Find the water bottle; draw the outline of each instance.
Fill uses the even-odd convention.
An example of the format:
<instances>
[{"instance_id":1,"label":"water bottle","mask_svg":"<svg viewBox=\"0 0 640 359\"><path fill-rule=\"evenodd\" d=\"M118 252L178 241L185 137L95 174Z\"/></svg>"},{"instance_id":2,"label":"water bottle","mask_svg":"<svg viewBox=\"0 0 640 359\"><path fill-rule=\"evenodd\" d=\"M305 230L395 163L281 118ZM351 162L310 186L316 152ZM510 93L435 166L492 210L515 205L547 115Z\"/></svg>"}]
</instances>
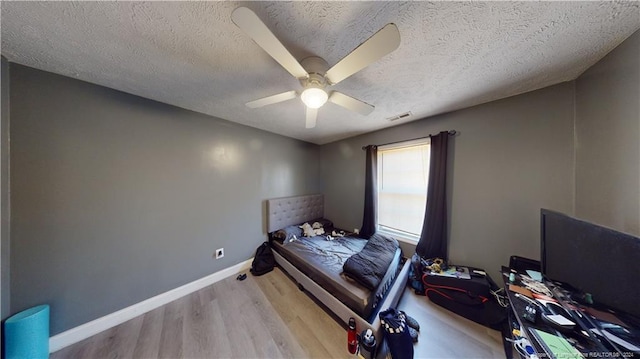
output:
<instances>
[{"instance_id":1,"label":"water bottle","mask_svg":"<svg viewBox=\"0 0 640 359\"><path fill-rule=\"evenodd\" d=\"M356 324L355 320L352 316L349 320L348 329L347 336L348 334L348 349L349 353L354 354L357 352L357 339Z\"/></svg>"}]
</instances>

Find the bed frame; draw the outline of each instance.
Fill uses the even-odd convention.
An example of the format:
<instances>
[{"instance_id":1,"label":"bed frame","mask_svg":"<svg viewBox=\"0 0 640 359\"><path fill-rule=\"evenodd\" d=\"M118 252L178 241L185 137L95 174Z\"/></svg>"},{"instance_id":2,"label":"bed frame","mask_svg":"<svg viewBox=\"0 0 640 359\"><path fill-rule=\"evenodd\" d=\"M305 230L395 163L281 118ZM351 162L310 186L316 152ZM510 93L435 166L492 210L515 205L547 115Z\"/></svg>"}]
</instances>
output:
<instances>
[{"instance_id":1,"label":"bed frame","mask_svg":"<svg viewBox=\"0 0 640 359\"><path fill-rule=\"evenodd\" d=\"M277 263L284 270L305 290L321 302L338 318L347 326L350 317L355 318L358 332L371 328L379 346L377 358L386 356L386 349L379 343L383 343L384 331L381 325L378 313L389 308L397 305L405 289L408 276L410 261L406 261L401 269L383 301L377 307L371 317L371 322L357 314L304 274L274 250L274 255ZM324 217L323 194L318 194L308 195L273 199L267 200L268 233L274 232L285 227Z\"/></svg>"}]
</instances>

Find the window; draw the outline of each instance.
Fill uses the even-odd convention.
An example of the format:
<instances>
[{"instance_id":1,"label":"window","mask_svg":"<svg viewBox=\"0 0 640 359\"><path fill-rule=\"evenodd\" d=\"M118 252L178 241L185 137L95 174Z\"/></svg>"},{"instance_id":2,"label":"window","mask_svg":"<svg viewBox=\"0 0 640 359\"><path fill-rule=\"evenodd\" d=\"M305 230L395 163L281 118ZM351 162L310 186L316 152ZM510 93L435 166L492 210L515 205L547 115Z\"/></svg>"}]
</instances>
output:
<instances>
[{"instance_id":1,"label":"window","mask_svg":"<svg viewBox=\"0 0 640 359\"><path fill-rule=\"evenodd\" d=\"M378 207L378 229L401 238L413 241L418 241L422 230L426 204L430 154L430 142L428 138L420 140L378 147L378 187L377 191Z\"/></svg>"}]
</instances>

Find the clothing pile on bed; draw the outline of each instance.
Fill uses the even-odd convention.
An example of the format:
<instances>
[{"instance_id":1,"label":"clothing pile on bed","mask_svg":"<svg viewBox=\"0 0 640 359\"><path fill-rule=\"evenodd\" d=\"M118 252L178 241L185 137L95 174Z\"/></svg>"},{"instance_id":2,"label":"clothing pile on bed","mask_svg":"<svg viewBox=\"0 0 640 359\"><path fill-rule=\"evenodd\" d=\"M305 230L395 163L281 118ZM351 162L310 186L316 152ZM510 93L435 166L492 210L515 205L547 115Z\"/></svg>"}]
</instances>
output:
<instances>
[{"instance_id":1,"label":"clothing pile on bed","mask_svg":"<svg viewBox=\"0 0 640 359\"><path fill-rule=\"evenodd\" d=\"M284 243L284 244L295 241L302 237L312 237L325 234L330 233L334 230L333 223L329 220L323 218L319 218L299 225L292 225L276 231L272 233L272 237L277 239Z\"/></svg>"}]
</instances>

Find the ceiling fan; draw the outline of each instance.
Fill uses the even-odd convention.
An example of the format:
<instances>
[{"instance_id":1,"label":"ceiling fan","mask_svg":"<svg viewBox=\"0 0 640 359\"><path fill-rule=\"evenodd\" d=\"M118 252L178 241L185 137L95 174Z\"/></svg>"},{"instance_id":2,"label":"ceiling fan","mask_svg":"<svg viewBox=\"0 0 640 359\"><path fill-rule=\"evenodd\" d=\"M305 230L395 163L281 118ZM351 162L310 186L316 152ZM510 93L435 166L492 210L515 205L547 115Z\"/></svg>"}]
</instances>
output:
<instances>
[{"instance_id":1,"label":"ceiling fan","mask_svg":"<svg viewBox=\"0 0 640 359\"><path fill-rule=\"evenodd\" d=\"M308 57L298 62L253 11L245 7L239 7L232 12L232 21L286 70L300 81L303 89L300 93L294 90L266 97L246 103L248 108L257 108L289 100L300 96L302 101L306 106L306 128L315 128L318 109L328 101L363 115L367 115L373 111L374 106L337 91L327 91L326 88L338 83L395 50L400 45L400 35L396 25L392 23L386 25L332 67L330 68L325 60L317 56Z\"/></svg>"}]
</instances>

